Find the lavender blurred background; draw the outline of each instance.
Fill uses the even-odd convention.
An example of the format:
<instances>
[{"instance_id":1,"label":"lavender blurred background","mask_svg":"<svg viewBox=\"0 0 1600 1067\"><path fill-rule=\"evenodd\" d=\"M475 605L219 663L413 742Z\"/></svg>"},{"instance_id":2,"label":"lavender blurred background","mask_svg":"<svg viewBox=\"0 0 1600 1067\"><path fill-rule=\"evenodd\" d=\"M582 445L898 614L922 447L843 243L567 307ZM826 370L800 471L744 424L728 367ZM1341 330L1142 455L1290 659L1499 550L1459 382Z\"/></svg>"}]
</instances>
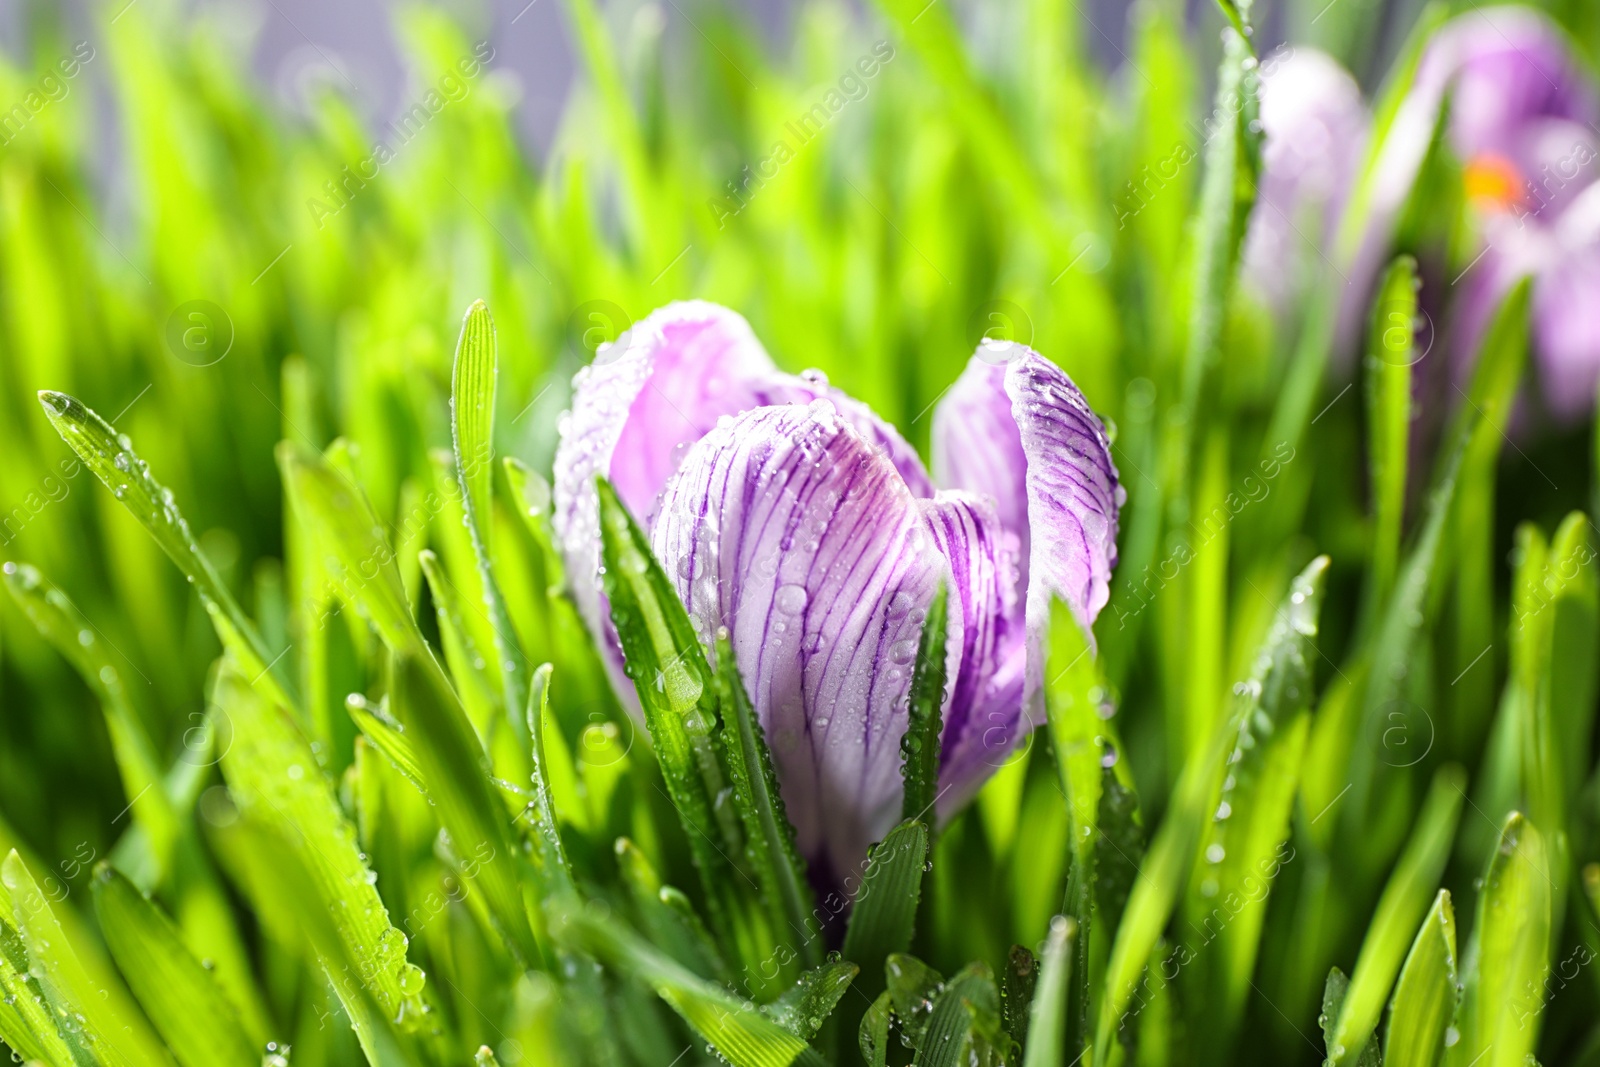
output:
<instances>
[{"instance_id":1,"label":"lavender blurred background","mask_svg":"<svg viewBox=\"0 0 1600 1067\"><path fill-rule=\"evenodd\" d=\"M389 15L393 0L204 0L225 12L228 22L255 39L255 68L260 79L288 102L307 77L327 77L332 66L354 87L369 118L381 123L403 109L407 88ZM575 72L574 53L562 0L482 0L472 3L448 3L474 36L488 38L496 48L495 68L513 73L522 88L517 121L529 146L540 152L551 144ZM1289 2L1260 5L1258 46L1266 50L1286 37L1285 25L1306 24L1326 7L1326 24L1356 13L1377 13L1380 23L1393 22L1415 5L1408 0L1309 0L1304 16ZM0 44L14 61L27 55L25 32L32 8L60 9L76 32L93 39L86 13L94 3L115 15L129 0L0 0ZM1064 0L1080 15L1085 43L1109 70L1121 64L1131 7L1142 0ZM779 53L785 52L796 0L729 0ZM692 20L711 0L627 0L622 8L658 7L668 38L697 32ZM1213 29L1221 23L1213 0L1175 0L1185 8L1189 27ZM935 0L954 6L958 20L969 22L978 0ZM167 3L173 0L131 0L135 3Z\"/></svg>"}]
</instances>

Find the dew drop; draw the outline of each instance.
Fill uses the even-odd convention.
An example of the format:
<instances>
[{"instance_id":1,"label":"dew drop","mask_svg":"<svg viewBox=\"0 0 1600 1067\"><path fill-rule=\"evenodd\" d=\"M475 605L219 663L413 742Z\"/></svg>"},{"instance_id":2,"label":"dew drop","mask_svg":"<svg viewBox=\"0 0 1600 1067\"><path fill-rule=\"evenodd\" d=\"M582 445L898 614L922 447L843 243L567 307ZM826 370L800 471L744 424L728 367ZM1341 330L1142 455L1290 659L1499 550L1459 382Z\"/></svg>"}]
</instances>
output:
<instances>
[{"instance_id":1,"label":"dew drop","mask_svg":"<svg viewBox=\"0 0 1600 1067\"><path fill-rule=\"evenodd\" d=\"M774 604L779 611L789 615L797 614L804 610L807 604L808 598L807 592L802 586L795 584L786 584L779 587L774 598Z\"/></svg>"}]
</instances>

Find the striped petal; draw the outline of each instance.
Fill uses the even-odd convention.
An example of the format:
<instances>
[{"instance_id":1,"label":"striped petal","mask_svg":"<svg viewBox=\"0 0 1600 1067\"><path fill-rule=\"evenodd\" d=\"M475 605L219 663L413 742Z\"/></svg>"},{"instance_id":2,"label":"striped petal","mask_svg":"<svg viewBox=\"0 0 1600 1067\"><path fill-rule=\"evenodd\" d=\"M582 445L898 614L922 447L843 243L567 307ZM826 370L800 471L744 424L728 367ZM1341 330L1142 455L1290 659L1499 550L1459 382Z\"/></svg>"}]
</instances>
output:
<instances>
[{"instance_id":1,"label":"striped petal","mask_svg":"<svg viewBox=\"0 0 1600 1067\"><path fill-rule=\"evenodd\" d=\"M960 809L994 771L1004 763L1027 727L1023 714L1025 651L1023 620L1019 609L1016 540L999 522L992 499L957 490L941 492L936 499L919 503L950 572L950 609L947 636L947 697L943 712L939 812L946 816Z\"/></svg>"},{"instance_id":2,"label":"striped petal","mask_svg":"<svg viewBox=\"0 0 1600 1067\"><path fill-rule=\"evenodd\" d=\"M1032 723L1042 722L1042 678L1045 631L1052 597L1064 599L1086 631L1109 598L1109 578L1116 559L1117 514L1124 498L1103 426L1063 370L1024 346L1007 342L985 342L936 411L933 433L933 468L940 485L993 495L1000 524L1016 539L1027 636L1025 712Z\"/></svg>"},{"instance_id":3,"label":"striped petal","mask_svg":"<svg viewBox=\"0 0 1600 1067\"><path fill-rule=\"evenodd\" d=\"M724 626L773 751L787 810L817 879L836 884L897 819L901 797L899 741L905 729L910 678L927 606L948 569L918 501L895 466L829 400L750 411L715 428L691 450L664 493L653 535L653 550L676 582L698 630L707 637Z\"/></svg>"},{"instance_id":4,"label":"striped petal","mask_svg":"<svg viewBox=\"0 0 1600 1067\"><path fill-rule=\"evenodd\" d=\"M610 632L596 580L599 558L598 514L594 480L598 474L608 477L631 512L648 526L653 518L659 495L687 449L711 431L719 419L759 407L808 402L823 396L832 400L844 417L886 456L917 495L932 495L932 487L917 455L898 433L866 406L830 387L819 373L795 376L779 372L742 317L718 305L698 301L670 304L637 323L613 344L601 347L594 362L575 376L573 409L563 417L554 473L554 527L574 580L574 594L586 619L597 632Z\"/></svg>"}]
</instances>

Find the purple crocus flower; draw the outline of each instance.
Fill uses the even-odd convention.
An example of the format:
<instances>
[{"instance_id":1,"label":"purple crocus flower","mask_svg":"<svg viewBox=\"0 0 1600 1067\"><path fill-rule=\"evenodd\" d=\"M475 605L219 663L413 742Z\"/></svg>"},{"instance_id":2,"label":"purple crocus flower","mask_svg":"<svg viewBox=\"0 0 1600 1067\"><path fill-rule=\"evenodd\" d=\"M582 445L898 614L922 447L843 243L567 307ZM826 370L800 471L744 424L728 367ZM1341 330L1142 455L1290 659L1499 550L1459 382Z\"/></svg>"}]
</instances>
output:
<instances>
[{"instance_id":1,"label":"purple crocus flower","mask_svg":"<svg viewBox=\"0 0 1600 1067\"><path fill-rule=\"evenodd\" d=\"M1086 629L1107 600L1122 491L1102 425L1065 372L1022 345L985 343L939 405L933 426L934 479L892 426L812 372L796 377L778 371L741 316L715 305L692 301L663 308L638 324L576 377L573 410L564 417L556 462L554 523L586 618L615 662L618 655L599 591L596 475L605 475L651 534L653 548L705 638L725 627L777 763L782 793L802 851L825 880L838 881L897 820L901 801L899 742L906 728L910 677L927 608L941 582L948 583L947 688L941 758L940 811L947 814L969 798L1026 732L1041 721L1044 641L1051 597L1061 597Z\"/></svg>"},{"instance_id":2,"label":"purple crocus flower","mask_svg":"<svg viewBox=\"0 0 1600 1067\"><path fill-rule=\"evenodd\" d=\"M1523 277L1534 277L1534 340L1546 408L1559 418L1573 418L1591 409L1600 378L1600 252L1600 135L1595 87L1580 66L1564 33L1540 14L1526 8L1506 6L1472 11L1449 22L1429 44L1412 90L1397 117L1391 148L1380 162L1378 218L1392 218L1403 203L1418 172L1439 110L1448 100L1447 145L1463 167L1470 222L1479 242L1478 253L1459 279L1453 337L1458 371L1473 362L1486 323L1506 291Z\"/></svg>"},{"instance_id":3,"label":"purple crocus flower","mask_svg":"<svg viewBox=\"0 0 1600 1067\"><path fill-rule=\"evenodd\" d=\"M1371 121L1356 80L1327 54L1308 48L1283 48L1261 62L1261 120L1264 137L1262 167L1257 202L1251 218L1244 249L1242 274L1247 284L1279 318L1289 313L1297 304L1307 280L1305 267L1315 267L1332 241L1363 158Z\"/></svg>"}]
</instances>

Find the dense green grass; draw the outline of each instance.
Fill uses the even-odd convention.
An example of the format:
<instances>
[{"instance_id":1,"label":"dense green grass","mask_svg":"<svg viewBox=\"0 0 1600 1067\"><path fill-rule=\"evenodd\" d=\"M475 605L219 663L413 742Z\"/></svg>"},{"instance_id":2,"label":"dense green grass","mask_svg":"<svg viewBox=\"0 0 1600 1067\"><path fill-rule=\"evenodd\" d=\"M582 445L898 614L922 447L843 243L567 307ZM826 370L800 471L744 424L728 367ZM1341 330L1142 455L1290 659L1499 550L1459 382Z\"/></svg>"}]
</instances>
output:
<instances>
[{"instance_id":1,"label":"dense green grass","mask_svg":"<svg viewBox=\"0 0 1600 1067\"><path fill-rule=\"evenodd\" d=\"M0 531L9 603L0 616L0 911L0 1039L43 1064L465 1064L638 1064L839 1062L994 1063L1360 1062L1516 1064L1600 1059L1600 794L1592 748L1600 597L1594 561L1592 427L1506 435L1527 359L1527 289L1507 297L1462 394L1413 388L1429 364L1376 329L1365 360L1330 359L1334 265L1318 254L1295 314L1277 320L1234 281L1258 160L1250 49L1218 9L1186 33L1174 4L1138 8L1118 74L1089 60L1098 31L1071 3L1013 0L977 11L912 0L804 5L779 55L725 8L684 3L694 28L566 0L586 72L549 159L535 163L516 141L492 39L418 6L397 16L419 100L436 91L437 112L403 132L370 130L337 90L290 117L266 97L222 19L144 0L103 9L85 46L39 15L28 64L0 69L0 105L22 100L30 118L0 150ZM620 504L605 512L608 589L630 661L687 671L688 689L643 692L648 730L621 711L568 597L548 526L548 470L572 374L631 320L690 295L739 309L782 365L819 368L926 449L931 408L986 330L999 329L1059 362L1111 425L1127 499L1111 603L1096 626L1094 655L1064 612L1052 631L1048 726L946 827L909 819L874 851L859 908L812 898L732 656L707 657ZM1408 50L1446 13L1344 3L1292 8L1286 22L1356 65L1379 103L1405 91ZM820 133L801 142L790 127L869 55L878 69ZM683 828L720 801L704 775L709 758L729 783L723 846ZM1382 282L1380 308L1415 310L1414 260L1400 255ZM1127 188L1182 147L1189 162L1130 213ZM1552 4L1591 55L1600 47L1592 9ZM1416 200L1448 231L1459 204L1430 185ZM1425 226L1407 225L1391 251L1424 253ZM907 791L931 795L913 759Z\"/></svg>"}]
</instances>

